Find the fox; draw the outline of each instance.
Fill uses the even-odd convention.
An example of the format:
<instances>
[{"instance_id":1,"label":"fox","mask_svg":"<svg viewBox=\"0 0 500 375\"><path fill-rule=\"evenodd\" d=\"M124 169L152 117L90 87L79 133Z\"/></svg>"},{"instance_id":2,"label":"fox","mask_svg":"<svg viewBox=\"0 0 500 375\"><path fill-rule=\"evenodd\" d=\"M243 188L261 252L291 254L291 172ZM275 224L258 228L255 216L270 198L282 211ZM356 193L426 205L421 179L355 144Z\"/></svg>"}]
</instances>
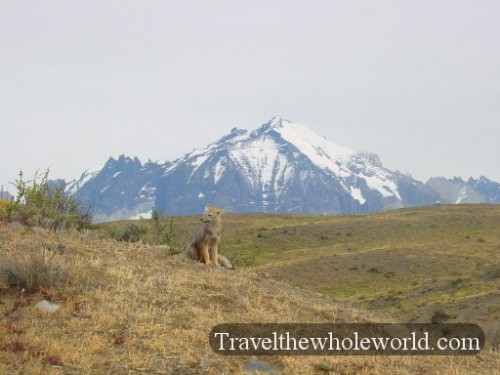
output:
<instances>
[{"instance_id":1,"label":"fox","mask_svg":"<svg viewBox=\"0 0 500 375\"><path fill-rule=\"evenodd\" d=\"M224 208L217 208L207 203L204 214L200 220L202 224L198 229L191 242L186 248L187 254L190 258L204 263L208 265L213 264L217 266L221 265L232 270L234 268L233 264L224 256L218 253L218 248L222 233L222 228L221 217L225 210Z\"/></svg>"}]
</instances>

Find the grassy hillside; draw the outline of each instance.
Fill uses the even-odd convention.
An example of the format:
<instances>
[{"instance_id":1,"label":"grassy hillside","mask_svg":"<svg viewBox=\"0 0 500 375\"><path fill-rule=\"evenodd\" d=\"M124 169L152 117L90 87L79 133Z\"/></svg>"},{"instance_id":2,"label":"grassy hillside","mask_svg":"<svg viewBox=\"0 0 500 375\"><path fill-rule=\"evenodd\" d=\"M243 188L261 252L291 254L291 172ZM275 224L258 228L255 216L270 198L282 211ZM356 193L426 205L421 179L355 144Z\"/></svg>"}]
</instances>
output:
<instances>
[{"instance_id":1,"label":"grassy hillside","mask_svg":"<svg viewBox=\"0 0 500 375\"><path fill-rule=\"evenodd\" d=\"M429 322L439 314L450 322L459 321L480 323L489 331L500 331L500 205L440 205L435 206L396 210L382 213L342 216L320 216L253 214L227 214L223 216L224 232L220 250L242 266L251 266L254 270L303 288L328 295L339 301L370 310L393 321L414 322ZM199 224L198 217L175 217L175 223L186 234L194 232ZM139 224L151 231L151 222L144 221ZM124 224L112 223L115 227Z\"/></svg>"},{"instance_id":2,"label":"grassy hillside","mask_svg":"<svg viewBox=\"0 0 500 375\"><path fill-rule=\"evenodd\" d=\"M498 328L500 313L500 205L455 205L406 209L368 215L303 217L296 216L254 215L248 217L225 215L226 228L223 251L236 258L245 260L256 265L255 269L292 284L329 295L340 301L351 303L398 321L430 322L436 311L442 310L449 317L449 321L464 321L484 324L490 329Z\"/></svg>"},{"instance_id":3,"label":"grassy hillside","mask_svg":"<svg viewBox=\"0 0 500 375\"><path fill-rule=\"evenodd\" d=\"M499 352L485 351L474 357L285 357L247 358L215 355L208 346L207 335L214 325L225 322L305 322L430 321L436 309L444 310L440 317L488 325L488 339L491 346L498 314L499 294L500 206L479 206L440 206L367 215L343 216L224 215L225 231L220 250L241 263L252 266L230 271L189 262L161 247L97 238L128 223L111 223L85 235L49 233L40 229L0 227L0 291L2 318L0 325L0 374L243 374L252 362L261 361L283 374L495 374L500 370ZM195 217L175 218L176 225L187 233L194 231L200 221ZM36 304L43 299L56 303L61 309L52 314L39 311ZM149 231L141 235L151 240L151 222L142 221L136 224ZM13 275L24 282L17 285L4 275Z\"/></svg>"}]
</instances>

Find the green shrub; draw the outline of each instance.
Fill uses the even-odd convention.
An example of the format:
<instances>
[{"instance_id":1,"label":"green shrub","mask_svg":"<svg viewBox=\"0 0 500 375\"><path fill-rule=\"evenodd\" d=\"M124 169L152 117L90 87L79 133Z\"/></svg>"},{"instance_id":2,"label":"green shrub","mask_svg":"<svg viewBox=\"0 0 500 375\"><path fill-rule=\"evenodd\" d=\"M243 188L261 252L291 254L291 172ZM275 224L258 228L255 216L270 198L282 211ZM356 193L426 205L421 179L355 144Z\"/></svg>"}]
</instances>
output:
<instances>
[{"instance_id":1,"label":"green shrub","mask_svg":"<svg viewBox=\"0 0 500 375\"><path fill-rule=\"evenodd\" d=\"M235 253L232 257L233 262L240 267L246 267L253 266L257 264L257 257L261 250L257 247L249 247L244 249L240 249L236 255Z\"/></svg>"},{"instance_id":2,"label":"green shrub","mask_svg":"<svg viewBox=\"0 0 500 375\"><path fill-rule=\"evenodd\" d=\"M184 250L189 238L187 231L180 229L175 225L173 216L171 216L169 220L165 222L162 218L163 210L158 211L153 209L152 214L153 230L154 242L158 245L169 245L171 253L176 254Z\"/></svg>"},{"instance_id":3,"label":"green shrub","mask_svg":"<svg viewBox=\"0 0 500 375\"><path fill-rule=\"evenodd\" d=\"M434 324L438 324L453 318L453 315L451 315L447 313L443 310L442 309L439 309L435 310L431 319L431 322Z\"/></svg>"},{"instance_id":4,"label":"green shrub","mask_svg":"<svg viewBox=\"0 0 500 375\"><path fill-rule=\"evenodd\" d=\"M91 226L92 222L92 216L89 208L83 206L73 195L67 194L64 190L64 185L57 185L49 181L48 177L49 169L42 176L37 172L32 180L24 180L22 172L19 173L19 177L13 184L17 191L16 198L12 203L10 216L9 219L18 221L25 225L38 226L53 230L68 229L73 228L80 231Z\"/></svg>"},{"instance_id":5,"label":"green shrub","mask_svg":"<svg viewBox=\"0 0 500 375\"><path fill-rule=\"evenodd\" d=\"M126 223L119 228L115 231L113 236L117 241L130 242L137 242L141 240L143 236L146 232L145 229L141 228L135 223Z\"/></svg>"},{"instance_id":6,"label":"green shrub","mask_svg":"<svg viewBox=\"0 0 500 375\"><path fill-rule=\"evenodd\" d=\"M333 369L333 367L327 364L323 363L320 363L315 366L316 370L323 372L331 372Z\"/></svg>"},{"instance_id":7,"label":"green shrub","mask_svg":"<svg viewBox=\"0 0 500 375\"><path fill-rule=\"evenodd\" d=\"M10 219L12 212L13 206L13 202L8 200L2 199L0 199L0 222L3 221L7 221Z\"/></svg>"}]
</instances>

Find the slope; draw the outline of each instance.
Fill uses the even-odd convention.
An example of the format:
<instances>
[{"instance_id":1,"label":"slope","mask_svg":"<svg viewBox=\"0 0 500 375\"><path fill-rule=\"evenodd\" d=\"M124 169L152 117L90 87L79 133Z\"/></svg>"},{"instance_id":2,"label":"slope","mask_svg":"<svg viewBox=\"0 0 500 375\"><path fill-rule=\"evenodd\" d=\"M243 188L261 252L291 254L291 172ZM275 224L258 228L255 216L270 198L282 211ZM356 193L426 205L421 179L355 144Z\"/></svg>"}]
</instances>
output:
<instances>
[{"instance_id":1,"label":"slope","mask_svg":"<svg viewBox=\"0 0 500 375\"><path fill-rule=\"evenodd\" d=\"M500 265L498 256L500 249L500 205L443 205L399 210L382 213L342 216L258 215L249 216L225 215L225 238L222 250L243 263L254 265L259 272L266 272L276 278L307 289L327 294L340 301L364 308L398 321L430 322L435 312L441 310L450 315L449 321L470 321L482 324L493 331L500 314Z\"/></svg>"},{"instance_id":2,"label":"slope","mask_svg":"<svg viewBox=\"0 0 500 375\"><path fill-rule=\"evenodd\" d=\"M287 374L315 374L327 372L341 374L417 374L421 373L492 374L497 370L498 355L490 353L481 354L480 361L474 357L459 361L452 357L443 357L438 361L428 357L413 358L391 357L274 357L255 359L244 357L224 357L216 355L208 348L207 335L213 326L222 322L316 322L365 321L370 318L367 314L346 308L328 298L263 277L251 270L227 271L184 262L168 255L163 248L105 240L89 239L71 235L56 235L39 230L2 228L0 232L3 260L24 259L28 253L40 253L46 263L68 272L71 277L66 281L53 284L38 293L28 294L16 289L2 291L3 318L0 339L0 369L1 373L44 374L242 374L251 363L265 364ZM54 314L40 313L34 305L42 298L58 304L61 309Z\"/></svg>"}]
</instances>

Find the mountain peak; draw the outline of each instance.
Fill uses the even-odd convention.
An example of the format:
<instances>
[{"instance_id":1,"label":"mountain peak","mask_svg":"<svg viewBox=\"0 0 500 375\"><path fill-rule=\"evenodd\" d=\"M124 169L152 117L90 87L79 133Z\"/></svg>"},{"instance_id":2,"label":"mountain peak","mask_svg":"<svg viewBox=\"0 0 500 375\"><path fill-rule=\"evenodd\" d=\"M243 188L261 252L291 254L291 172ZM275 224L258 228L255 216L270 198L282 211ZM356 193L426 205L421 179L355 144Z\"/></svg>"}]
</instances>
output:
<instances>
[{"instance_id":1,"label":"mountain peak","mask_svg":"<svg viewBox=\"0 0 500 375\"><path fill-rule=\"evenodd\" d=\"M269 132L270 131L274 130L279 132L279 129L281 129L285 128L285 125L292 124L292 122L283 118L284 117L278 116L274 116L273 118L268 121L264 123L258 128L254 130L251 132L251 136L260 136Z\"/></svg>"},{"instance_id":2,"label":"mountain peak","mask_svg":"<svg viewBox=\"0 0 500 375\"><path fill-rule=\"evenodd\" d=\"M290 123L291 122L282 117L278 115L276 115L269 121L264 125L268 125L271 128L279 128L283 127L286 123Z\"/></svg>"},{"instance_id":3,"label":"mountain peak","mask_svg":"<svg viewBox=\"0 0 500 375\"><path fill-rule=\"evenodd\" d=\"M418 204L435 203L439 198L439 194L415 180L384 168L378 156L336 144L303 124L287 120L281 116L276 116L252 131L234 128L223 137L201 149L196 149L171 162L141 164L139 160L120 155L118 159L110 158L105 167L93 173L87 173L70 188L91 203L101 199L98 215L101 220L130 217L149 212L154 208L166 208L171 214L193 214L200 211L208 201L238 212L254 212L339 213L367 212ZM488 188L487 196L498 196L498 188Z\"/></svg>"}]
</instances>

